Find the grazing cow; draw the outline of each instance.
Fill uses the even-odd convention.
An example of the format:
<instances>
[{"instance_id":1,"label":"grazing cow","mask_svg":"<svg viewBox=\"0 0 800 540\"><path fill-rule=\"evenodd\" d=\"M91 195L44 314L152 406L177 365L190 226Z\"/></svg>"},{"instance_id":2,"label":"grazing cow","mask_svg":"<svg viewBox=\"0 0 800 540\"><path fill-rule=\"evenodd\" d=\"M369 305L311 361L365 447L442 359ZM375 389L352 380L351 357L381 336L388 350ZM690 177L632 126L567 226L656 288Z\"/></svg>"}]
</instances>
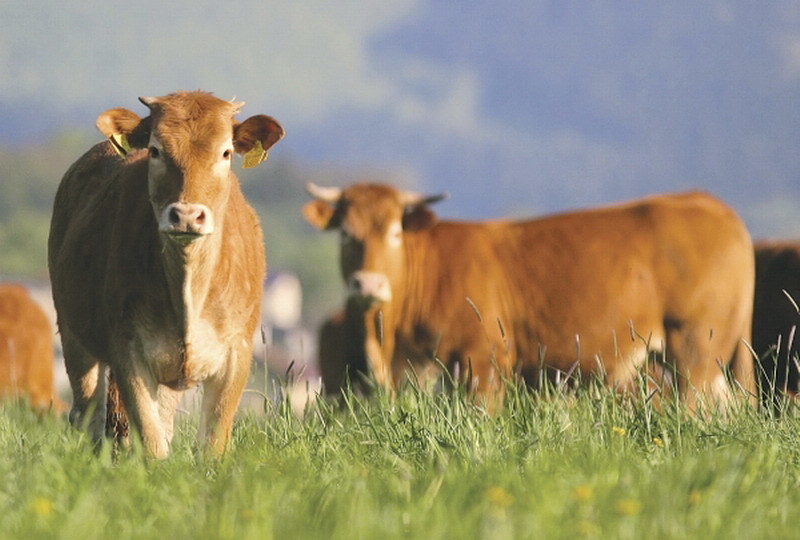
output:
<instances>
[{"instance_id":1,"label":"grazing cow","mask_svg":"<svg viewBox=\"0 0 800 540\"><path fill-rule=\"evenodd\" d=\"M53 358L53 333L50 322L42 308L31 298L24 286L8 283L0 284L0 399L5 400L23 398L27 398L31 406L40 411L51 410L60 414L67 407L54 390Z\"/></svg>"},{"instance_id":2,"label":"grazing cow","mask_svg":"<svg viewBox=\"0 0 800 540\"><path fill-rule=\"evenodd\" d=\"M415 370L436 358L486 397L497 396L503 378L519 371L533 385L542 373L579 371L581 375L601 375L613 387L628 387L650 351L665 350L682 399L694 409L698 392L716 403L724 403L731 394L721 367L730 367L738 383L755 398L754 363L743 340L749 343L754 279L752 242L743 224L731 209L704 192L656 196L624 204L525 221L439 222L427 206L443 197L426 197L379 184L357 184L344 189L307 186L313 198L302 210L307 220L317 228L341 230L341 268L352 300L362 304L362 350L377 382L390 390L401 381L409 361Z\"/></svg>"},{"instance_id":3,"label":"grazing cow","mask_svg":"<svg viewBox=\"0 0 800 540\"><path fill-rule=\"evenodd\" d=\"M190 92L140 100L151 113L145 119L124 108L111 109L98 116L97 127L109 139L93 147L69 168L56 193L49 240L49 267L66 365L75 400L69 419L76 425L85 425L96 441L103 437L106 409L106 366L110 367L124 406L149 455L165 458L172 437L174 413L182 390L202 382L204 387L199 436L215 454L223 452L230 439L233 417L250 371L253 333L259 322L263 278L266 270L261 228L255 212L246 202L230 165L234 151L244 155L244 166L255 166L266 157L266 151L285 135L282 128L273 118L257 114L240 123L234 120L243 103L226 102L206 93Z\"/></svg>"},{"instance_id":4,"label":"grazing cow","mask_svg":"<svg viewBox=\"0 0 800 540\"><path fill-rule=\"evenodd\" d=\"M759 374L762 400L766 404L785 393L795 397L800 389L800 368L798 364L800 353L800 336L797 331L800 320L797 304L800 300L800 242L760 242L755 245L756 279L752 334L752 345L760 360Z\"/></svg>"}]
</instances>

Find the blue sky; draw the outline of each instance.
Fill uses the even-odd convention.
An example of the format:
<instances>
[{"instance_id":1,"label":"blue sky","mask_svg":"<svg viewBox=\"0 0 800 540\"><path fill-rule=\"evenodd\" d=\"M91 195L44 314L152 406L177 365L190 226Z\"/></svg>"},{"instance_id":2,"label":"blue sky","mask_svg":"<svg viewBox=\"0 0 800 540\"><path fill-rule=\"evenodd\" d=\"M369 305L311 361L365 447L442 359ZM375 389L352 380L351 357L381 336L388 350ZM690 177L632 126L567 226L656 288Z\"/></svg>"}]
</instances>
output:
<instances>
[{"instance_id":1,"label":"blue sky","mask_svg":"<svg viewBox=\"0 0 800 540\"><path fill-rule=\"evenodd\" d=\"M248 102L242 114L270 113L284 124L288 136L274 152L315 166L354 170L354 180L365 172L422 190L451 192L439 213L459 217L521 216L594 205L659 191L703 188L718 194L742 212L757 235L800 235L800 172L800 8L789 0L755 4L744 0L695 2L545 1L456 2L412 0L352 1L311 0L216 2L202 0L124 4L89 0L78 3L33 0L0 3L0 142L25 142L59 130L93 126L97 113L114 106L140 107L135 97L199 88Z\"/></svg>"}]
</instances>

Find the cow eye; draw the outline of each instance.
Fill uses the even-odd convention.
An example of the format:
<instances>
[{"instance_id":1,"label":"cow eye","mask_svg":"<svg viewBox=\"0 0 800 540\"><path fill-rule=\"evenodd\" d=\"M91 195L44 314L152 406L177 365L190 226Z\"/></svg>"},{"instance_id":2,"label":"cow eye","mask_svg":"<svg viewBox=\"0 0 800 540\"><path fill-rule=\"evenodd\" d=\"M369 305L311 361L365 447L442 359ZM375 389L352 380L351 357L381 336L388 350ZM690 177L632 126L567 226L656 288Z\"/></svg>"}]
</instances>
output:
<instances>
[{"instance_id":1,"label":"cow eye","mask_svg":"<svg viewBox=\"0 0 800 540\"><path fill-rule=\"evenodd\" d=\"M149 149L149 157L152 159L157 159L160 157L160 153L158 149L154 146L150 146Z\"/></svg>"},{"instance_id":2,"label":"cow eye","mask_svg":"<svg viewBox=\"0 0 800 540\"><path fill-rule=\"evenodd\" d=\"M227 160L231 158L232 152L230 149L226 149L223 153L223 159L225 159Z\"/></svg>"}]
</instances>

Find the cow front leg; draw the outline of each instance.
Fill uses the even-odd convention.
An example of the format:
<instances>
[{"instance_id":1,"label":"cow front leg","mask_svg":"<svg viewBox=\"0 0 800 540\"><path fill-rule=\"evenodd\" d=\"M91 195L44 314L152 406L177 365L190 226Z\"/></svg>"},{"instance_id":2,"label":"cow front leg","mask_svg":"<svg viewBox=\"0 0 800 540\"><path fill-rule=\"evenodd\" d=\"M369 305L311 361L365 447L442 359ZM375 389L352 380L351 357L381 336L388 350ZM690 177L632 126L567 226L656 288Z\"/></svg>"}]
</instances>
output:
<instances>
[{"instance_id":1,"label":"cow front leg","mask_svg":"<svg viewBox=\"0 0 800 540\"><path fill-rule=\"evenodd\" d=\"M198 433L198 443L203 444L215 455L219 456L223 454L230 443L233 420L249 376L252 359L252 349L247 340L243 339L243 344L231 352L222 370L204 382L201 417Z\"/></svg>"},{"instance_id":2,"label":"cow front leg","mask_svg":"<svg viewBox=\"0 0 800 540\"><path fill-rule=\"evenodd\" d=\"M159 399L159 385L149 370L142 363L130 358L122 358L118 365L113 366L115 380L117 381L122 399L133 429L137 432L142 441L145 451L148 456L160 459L166 458L169 452L169 441L171 434L165 430L162 420L161 405Z\"/></svg>"},{"instance_id":3,"label":"cow front leg","mask_svg":"<svg viewBox=\"0 0 800 540\"><path fill-rule=\"evenodd\" d=\"M176 410L181 398L182 392L163 385L159 385L157 395L160 421L168 445L171 445L174 433L174 419Z\"/></svg>"},{"instance_id":4,"label":"cow front leg","mask_svg":"<svg viewBox=\"0 0 800 540\"><path fill-rule=\"evenodd\" d=\"M395 325L391 309L374 308L367 311L364 316L364 340L363 345L367 363L374 377L377 384L383 388L391 395L404 378L405 366L400 366L400 371L394 371L392 363L395 345Z\"/></svg>"}]
</instances>

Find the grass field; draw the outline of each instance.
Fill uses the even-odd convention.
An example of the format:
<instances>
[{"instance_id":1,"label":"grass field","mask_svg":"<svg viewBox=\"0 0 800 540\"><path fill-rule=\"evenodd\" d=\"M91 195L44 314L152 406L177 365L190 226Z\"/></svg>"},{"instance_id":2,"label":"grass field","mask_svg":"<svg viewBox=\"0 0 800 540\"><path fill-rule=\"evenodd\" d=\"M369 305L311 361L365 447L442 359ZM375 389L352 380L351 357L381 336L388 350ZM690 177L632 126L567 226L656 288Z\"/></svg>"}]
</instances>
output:
<instances>
[{"instance_id":1,"label":"grass field","mask_svg":"<svg viewBox=\"0 0 800 540\"><path fill-rule=\"evenodd\" d=\"M0 413L0 538L343 538L788 538L800 535L800 416L790 409L777 420L739 406L726 417L695 418L670 403L657 410L640 400L624 400L603 389L537 394L525 389L511 388L504 411L490 417L458 392L430 394L411 387L392 401L381 395L368 399L349 395L342 407L321 403L310 406L302 420L293 415L288 404L266 402L264 414L245 413L236 421L234 449L221 461L199 455L193 442L196 418L184 417L168 460L149 461L133 450L113 458L107 447L96 456L86 439L61 419L39 418L22 406L5 406Z\"/></svg>"}]
</instances>

